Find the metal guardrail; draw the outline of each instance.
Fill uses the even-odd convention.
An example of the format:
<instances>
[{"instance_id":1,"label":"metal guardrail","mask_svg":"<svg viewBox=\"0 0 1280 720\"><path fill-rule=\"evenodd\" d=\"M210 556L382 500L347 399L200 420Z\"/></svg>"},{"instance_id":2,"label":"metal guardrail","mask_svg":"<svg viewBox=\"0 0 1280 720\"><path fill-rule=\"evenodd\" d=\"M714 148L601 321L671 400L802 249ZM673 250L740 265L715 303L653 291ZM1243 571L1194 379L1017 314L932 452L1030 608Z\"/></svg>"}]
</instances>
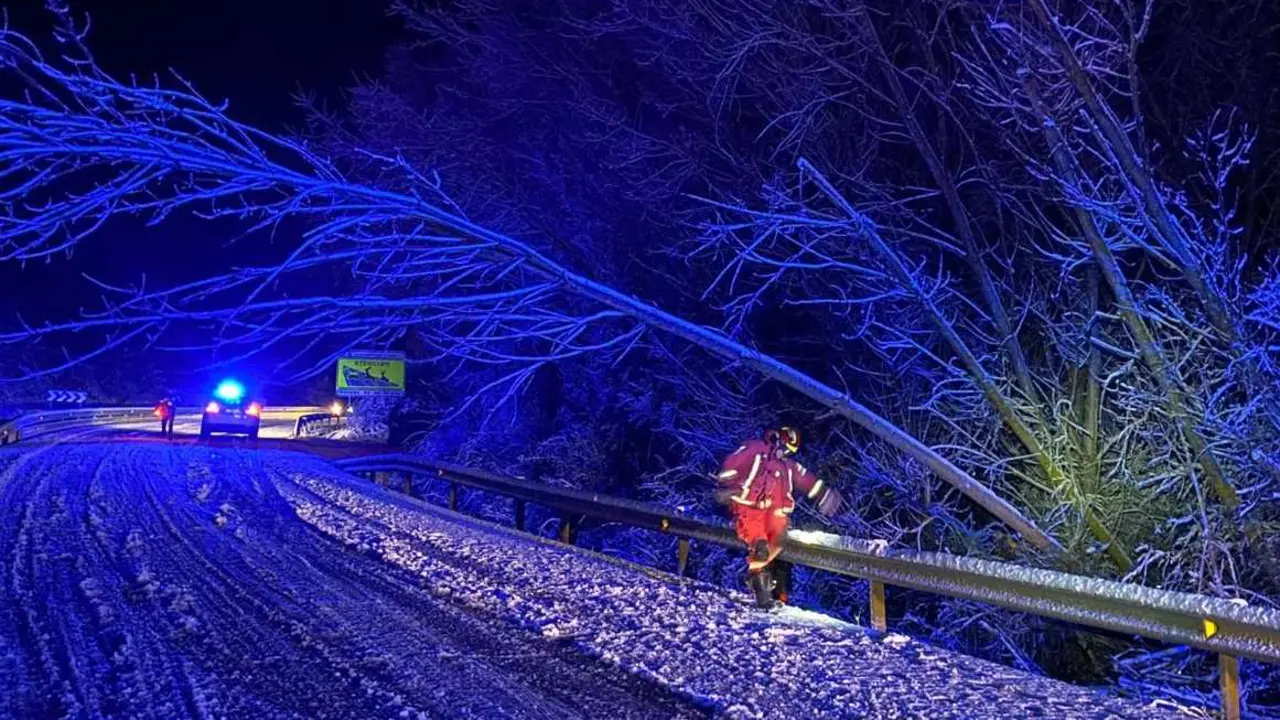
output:
<instances>
[{"instance_id":1,"label":"metal guardrail","mask_svg":"<svg viewBox=\"0 0 1280 720\"><path fill-rule=\"evenodd\" d=\"M306 436L311 432L328 429L337 429L346 423L346 416L337 416L329 412L319 412L299 416L296 421L292 437L296 439Z\"/></svg>"},{"instance_id":2,"label":"metal guardrail","mask_svg":"<svg viewBox=\"0 0 1280 720\"><path fill-rule=\"evenodd\" d=\"M126 420L142 421L154 418L153 408L127 407L101 407L65 410L44 410L29 412L0 425L0 446L47 435L64 430ZM198 409L186 409L191 412L198 412Z\"/></svg>"},{"instance_id":3,"label":"metal guardrail","mask_svg":"<svg viewBox=\"0 0 1280 720\"><path fill-rule=\"evenodd\" d=\"M1280 611L1247 606L1242 602L1156 589L1128 583L938 553L903 550L877 551L869 541L834 537L828 545L786 539L781 557L789 562L870 581L872 625L885 630L884 586L896 586L979 602L1095 628L1145 637L1172 644L1186 645L1219 654L1225 717L1238 717L1238 656L1280 664ZM525 501L553 509L562 515L561 540L571 539L573 517L585 516L671 534L680 538L678 572L684 574L691 539L736 548L742 544L729 527L639 502L542 484L400 454L339 460L337 466L355 474L403 473L411 485L414 476L431 475L451 483L450 508L456 510L457 484L516 499L516 526L522 529Z\"/></svg>"}]
</instances>

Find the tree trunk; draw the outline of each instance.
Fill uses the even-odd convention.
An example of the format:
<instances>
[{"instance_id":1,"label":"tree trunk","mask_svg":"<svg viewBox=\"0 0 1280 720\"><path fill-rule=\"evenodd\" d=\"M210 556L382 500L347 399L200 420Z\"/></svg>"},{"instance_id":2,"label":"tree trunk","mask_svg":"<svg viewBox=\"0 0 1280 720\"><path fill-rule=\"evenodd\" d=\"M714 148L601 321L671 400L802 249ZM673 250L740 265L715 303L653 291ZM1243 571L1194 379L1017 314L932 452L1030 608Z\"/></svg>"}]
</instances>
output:
<instances>
[{"instance_id":1,"label":"tree trunk","mask_svg":"<svg viewBox=\"0 0 1280 720\"><path fill-rule=\"evenodd\" d=\"M1092 341L1098 335L1096 315L1098 310L1100 290L1097 263L1090 263L1087 273L1089 323L1089 353L1084 372L1084 390L1081 398L1083 406L1078 418L1083 430L1084 477L1082 481L1083 491L1088 495L1098 492L1100 479L1100 464L1098 439L1100 419L1100 387L1098 381L1101 369L1100 351Z\"/></svg>"},{"instance_id":2,"label":"tree trunk","mask_svg":"<svg viewBox=\"0 0 1280 720\"><path fill-rule=\"evenodd\" d=\"M887 55L864 5L858 3L856 12L865 35L876 56L876 60L890 89L901 120L944 197L957 233L965 250L965 259L979 283L982 296L990 312L1027 405L1036 415L1040 415L1040 398L1032 379L1026 358L999 293L980 252L967 211L955 183L915 117L916 110L908 101L898 76L898 71Z\"/></svg>"},{"instance_id":3,"label":"tree trunk","mask_svg":"<svg viewBox=\"0 0 1280 720\"><path fill-rule=\"evenodd\" d=\"M1034 546L1055 556L1065 554L1062 545L1042 530L1030 519L998 495L917 439L843 393L773 358L741 344L718 332L682 319L600 283L572 272L542 255L525 243L478 225L423 201L395 194L398 200L415 205L421 214L442 225L469 236L490 241L524 258L528 267L560 280L567 290L611 308L649 326L679 337L730 361L740 363L811 398L923 463L942 479L1021 535ZM364 188L364 192L385 198L394 193Z\"/></svg>"},{"instance_id":4,"label":"tree trunk","mask_svg":"<svg viewBox=\"0 0 1280 720\"><path fill-rule=\"evenodd\" d=\"M1081 96L1093 120L1101 131L1112 153L1129 180L1126 184L1142 212L1144 223L1178 259L1183 276L1200 299L1215 330L1230 344L1237 340L1234 326L1231 322L1222 299L1205 281L1200 263L1190 250L1189 240L1181 226L1169 213L1153 180L1111 110L1099 96L1057 21L1053 17L1043 0L1029 0L1033 10L1060 56L1069 79Z\"/></svg>"}]
</instances>

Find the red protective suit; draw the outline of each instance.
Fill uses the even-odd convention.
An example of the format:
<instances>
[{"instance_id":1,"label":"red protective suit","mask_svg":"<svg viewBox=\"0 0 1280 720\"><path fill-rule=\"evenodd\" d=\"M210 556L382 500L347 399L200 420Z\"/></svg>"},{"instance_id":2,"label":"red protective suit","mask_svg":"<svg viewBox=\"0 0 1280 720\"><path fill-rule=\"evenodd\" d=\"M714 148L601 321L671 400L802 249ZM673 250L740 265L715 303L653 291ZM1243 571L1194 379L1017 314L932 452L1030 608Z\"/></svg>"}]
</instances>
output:
<instances>
[{"instance_id":1,"label":"red protective suit","mask_svg":"<svg viewBox=\"0 0 1280 720\"><path fill-rule=\"evenodd\" d=\"M832 492L823 482L797 462L784 456L781 449L762 440L752 440L740 447L725 460L718 476L720 487L719 495L729 502L734 517L737 536L748 546L748 572L757 572L772 562L779 552L795 505L794 493L798 491L810 500L821 504L827 493ZM767 556L761 557L755 550L760 540L767 542Z\"/></svg>"},{"instance_id":2,"label":"red protective suit","mask_svg":"<svg viewBox=\"0 0 1280 720\"><path fill-rule=\"evenodd\" d=\"M174 403L170 398L164 398L156 407L154 414L162 420L161 434L167 438L172 439L176 412Z\"/></svg>"}]
</instances>

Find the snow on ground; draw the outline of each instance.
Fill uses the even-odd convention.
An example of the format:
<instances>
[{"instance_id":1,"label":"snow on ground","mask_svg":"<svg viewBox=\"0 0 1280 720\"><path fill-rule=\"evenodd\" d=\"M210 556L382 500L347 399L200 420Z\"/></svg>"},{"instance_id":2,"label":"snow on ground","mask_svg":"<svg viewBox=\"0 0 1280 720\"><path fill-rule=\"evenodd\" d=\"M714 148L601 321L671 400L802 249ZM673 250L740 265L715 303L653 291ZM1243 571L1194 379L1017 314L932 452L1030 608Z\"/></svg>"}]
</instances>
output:
<instances>
[{"instance_id":1,"label":"snow on ground","mask_svg":"<svg viewBox=\"0 0 1280 720\"><path fill-rule=\"evenodd\" d=\"M21 455L9 448L0 455L0 717L237 718L687 718L706 714L692 703L514 624L506 616L477 612L424 580L377 558L345 547L302 523L285 496L335 522L343 516L288 480L299 466L323 475L324 465L296 454L116 443L49 445Z\"/></svg>"},{"instance_id":2,"label":"snow on ground","mask_svg":"<svg viewBox=\"0 0 1280 720\"><path fill-rule=\"evenodd\" d=\"M837 620L792 607L776 614L762 614L750 606L746 594L681 580L543 540L536 549L512 531L441 511L346 478L321 477L300 471L293 476L295 483L327 501L324 505L293 498L301 517L349 545L379 556L428 580L436 591L480 612L511 618L549 638L570 642L583 653L696 699L729 717L1102 718L1171 718L1170 713L1109 698L1084 689L918 643L902 635L877 636Z\"/></svg>"},{"instance_id":3,"label":"snow on ground","mask_svg":"<svg viewBox=\"0 0 1280 720\"><path fill-rule=\"evenodd\" d=\"M268 410L262 414L259 436L264 439L288 439L292 437L299 413ZM135 431L141 429L145 432L154 431L158 436L160 429L159 419L146 418L141 420L123 420L97 425L98 429L107 429ZM197 436L200 432L203 415L184 413L174 416L174 433L179 436L184 435Z\"/></svg>"},{"instance_id":4,"label":"snow on ground","mask_svg":"<svg viewBox=\"0 0 1280 720\"><path fill-rule=\"evenodd\" d=\"M820 531L809 531L796 529L792 528L787 531L787 538L810 545L820 545L834 547L840 547L842 538L838 535Z\"/></svg>"},{"instance_id":5,"label":"snow on ground","mask_svg":"<svg viewBox=\"0 0 1280 720\"><path fill-rule=\"evenodd\" d=\"M716 715L735 718L828 717L941 718L1159 718L1170 714L925 645L899 635L880 636L795 607L764 615L749 606L745 594L690 582L431 508L339 473L315 458L284 452L253 452L193 446L71 444L0 454L0 678L0 715L11 717L350 717L671 718Z\"/></svg>"}]
</instances>

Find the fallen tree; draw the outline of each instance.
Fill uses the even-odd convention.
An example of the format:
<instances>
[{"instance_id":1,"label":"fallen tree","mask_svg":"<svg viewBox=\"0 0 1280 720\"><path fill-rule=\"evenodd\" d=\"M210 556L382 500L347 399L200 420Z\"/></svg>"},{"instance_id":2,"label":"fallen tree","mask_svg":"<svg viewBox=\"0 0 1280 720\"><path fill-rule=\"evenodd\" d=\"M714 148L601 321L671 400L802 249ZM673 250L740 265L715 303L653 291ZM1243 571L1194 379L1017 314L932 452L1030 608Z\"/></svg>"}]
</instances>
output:
<instances>
[{"instance_id":1,"label":"fallen tree","mask_svg":"<svg viewBox=\"0 0 1280 720\"><path fill-rule=\"evenodd\" d=\"M0 341L21 342L35 335L97 329L111 331L108 348L179 321L220 322L228 331L225 341L257 351L288 338L349 339L343 346L395 337L409 322L433 329L432 343L445 355L518 366L506 379L515 390L539 363L633 345L644 330L666 332L789 386L915 458L1037 548L1055 554L1062 546L1020 511L938 453L843 392L713 330L689 322L560 265L529 244L472 223L447 195L439 178L396 157L369 157L408 191L349 181L344 171L296 140L274 136L233 120L194 91L120 84L90 62L61 69L43 59L30 41L10 31L0 37L0 58L29 84L27 99L0 101L0 174L20 180L10 196L47 198L47 204L31 211L18 205L0 233L0 257L19 260L43 257L82 242L112 214L147 213L158 221L173 211L198 205L213 217L235 217L265 228L297 215L316 221L287 261L276 267L247 270L156 292L125 293L104 312L82 320L7 333ZM327 265L350 267L369 278L361 289L343 296L279 294L286 280ZM565 293L596 303L601 309L574 317L556 308L555 300ZM92 189L63 194L60 183L96 175ZM616 332L603 330L619 320L634 324Z\"/></svg>"}]
</instances>

